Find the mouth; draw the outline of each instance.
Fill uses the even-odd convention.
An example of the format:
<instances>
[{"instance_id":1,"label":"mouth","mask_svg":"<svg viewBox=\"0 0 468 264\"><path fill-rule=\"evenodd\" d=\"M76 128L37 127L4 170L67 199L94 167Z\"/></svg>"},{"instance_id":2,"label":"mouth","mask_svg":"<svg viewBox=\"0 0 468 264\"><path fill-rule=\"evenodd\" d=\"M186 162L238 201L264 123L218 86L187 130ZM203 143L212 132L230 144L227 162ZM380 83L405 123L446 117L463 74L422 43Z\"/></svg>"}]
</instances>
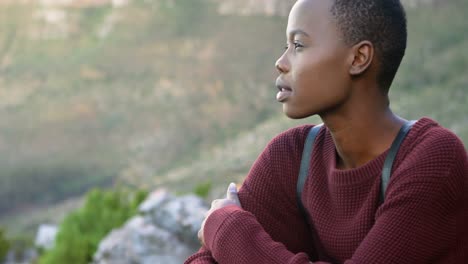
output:
<instances>
[{"instance_id":1,"label":"mouth","mask_svg":"<svg viewBox=\"0 0 468 264\"><path fill-rule=\"evenodd\" d=\"M289 86L277 82L277 84L276 85L279 91L276 96L277 101L283 103L287 101L291 96L293 91Z\"/></svg>"},{"instance_id":2,"label":"mouth","mask_svg":"<svg viewBox=\"0 0 468 264\"><path fill-rule=\"evenodd\" d=\"M277 85L278 90L281 92L292 92L292 89L290 87L281 85Z\"/></svg>"}]
</instances>

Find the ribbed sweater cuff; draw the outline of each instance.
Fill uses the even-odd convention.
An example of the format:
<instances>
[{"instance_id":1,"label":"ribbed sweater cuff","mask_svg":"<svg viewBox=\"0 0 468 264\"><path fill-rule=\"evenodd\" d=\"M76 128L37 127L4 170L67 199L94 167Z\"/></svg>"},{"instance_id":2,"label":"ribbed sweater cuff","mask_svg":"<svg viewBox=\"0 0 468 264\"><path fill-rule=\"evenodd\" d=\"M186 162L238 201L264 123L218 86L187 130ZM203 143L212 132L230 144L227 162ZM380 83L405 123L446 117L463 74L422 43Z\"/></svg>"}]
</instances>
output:
<instances>
[{"instance_id":1,"label":"ribbed sweater cuff","mask_svg":"<svg viewBox=\"0 0 468 264\"><path fill-rule=\"evenodd\" d=\"M185 264L210 264L215 263L209 252L202 252L193 255L187 259L184 263Z\"/></svg>"},{"instance_id":2,"label":"ribbed sweater cuff","mask_svg":"<svg viewBox=\"0 0 468 264\"><path fill-rule=\"evenodd\" d=\"M217 234L219 230L226 220L231 216L237 211L243 211L243 209L235 205L231 205L219 209L214 211L206 220L204 231L204 238L206 247L211 251L216 242Z\"/></svg>"}]
</instances>

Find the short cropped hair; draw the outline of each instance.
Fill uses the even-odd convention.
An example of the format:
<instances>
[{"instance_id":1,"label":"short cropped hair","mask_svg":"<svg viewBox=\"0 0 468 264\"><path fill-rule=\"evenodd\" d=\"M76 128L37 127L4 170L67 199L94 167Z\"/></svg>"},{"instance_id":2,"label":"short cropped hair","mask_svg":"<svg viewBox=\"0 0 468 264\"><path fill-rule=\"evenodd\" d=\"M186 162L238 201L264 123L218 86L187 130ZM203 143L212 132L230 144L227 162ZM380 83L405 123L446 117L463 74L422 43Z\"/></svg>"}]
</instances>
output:
<instances>
[{"instance_id":1,"label":"short cropped hair","mask_svg":"<svg viewBox=\"0 0 468 264\"><path fill-rule=\"evenodd\" d=\"M378 83L386 94L391 85L405 53L407 41L407 24L405 10L399 0L334 0L331 10L333 16L337 23L339 29L343 35L344 40L347 45L353 45L365 40L370 41L374 46L376 55L380 62L380 71L377 77Z\"/></svg>"}]
</instances>

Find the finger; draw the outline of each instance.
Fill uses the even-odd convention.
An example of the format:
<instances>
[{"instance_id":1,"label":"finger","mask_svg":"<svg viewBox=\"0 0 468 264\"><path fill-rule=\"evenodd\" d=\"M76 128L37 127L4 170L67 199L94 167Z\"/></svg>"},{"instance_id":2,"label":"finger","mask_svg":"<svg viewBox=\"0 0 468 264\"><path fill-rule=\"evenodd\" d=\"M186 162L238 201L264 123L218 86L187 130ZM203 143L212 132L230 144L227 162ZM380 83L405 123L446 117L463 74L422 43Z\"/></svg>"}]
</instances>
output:
<instances>
[{"instance_id":1,"label":"finger","mask_svg":"<svg viewBox=\"0 0 468 264\"><path fill-rule=\"evenodd\" d=\"M236 183L230 183L230 184L227 191L227 199L228 199L235 201L239 206L240 204L240 202L238 197L237 188L235 184Z\"/></svg>"},{"instance_id":2,"label":"finger","mask_svg":"<svg viewBox=\"0 0 468 264\"><path fill-rule=\"evenodd\" d=\"M204 246L204 236L203 238L204 226L206 221L205 219L202 223L200 228L197 234L199 240L202 246Z\"/></svg>"},{"instance_id":3,"label":"finger","mask_svg":"<svg viewBox=\"0 0 468 264\"><path fill-rule=\"evenodd\" d=\"M211 206L212 208L216 206L217 202L218 204L221 199L216 199L212 201Z\"/></svg>"},{"instance_id":4,"label":"finger","mask_svg":"<svg viewBox=\"0 0 468 264\"><path fill-rule=\"evenodd\" d=\"M203 230L202 229L198 231L198 239L201 245L204 246Z\"/></svg>"}]
</instances>

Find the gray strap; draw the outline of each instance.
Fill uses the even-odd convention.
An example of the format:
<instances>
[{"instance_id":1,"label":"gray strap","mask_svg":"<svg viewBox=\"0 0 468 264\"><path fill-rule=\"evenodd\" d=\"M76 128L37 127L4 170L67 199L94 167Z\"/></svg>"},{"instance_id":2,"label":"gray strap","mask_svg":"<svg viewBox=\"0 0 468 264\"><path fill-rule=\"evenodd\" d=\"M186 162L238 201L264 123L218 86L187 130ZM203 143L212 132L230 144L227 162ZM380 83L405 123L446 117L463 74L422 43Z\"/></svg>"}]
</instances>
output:
<instances>
[{"instance_id":1,"label":"gray strap","mask_svg":"<svg viewBox=\"0 0 468 264\"><path fill-rule=\"evenodd\" d=\"M314 233L314 227L309 225L309 216L303 204L301 199L304 186L311 161L315 139L323 124L313 127L309 132L305 142L300 167L299 175L297 185L296 197L298 206L304 218L311 229L311 232ZM400 129L395 139L392 144L385 160L382 172L380 203L383 203L385 197L385 193L389 182L392 168L395 158L401 144L413 125L417 121L407 121ZM316 236L318 246L321 247L320 239Z\"/></svg>"},{"instance_id":2,"label":"gray strap","mask_svg":"<svg viewBox=\"0 0 468 264\"><path fill-rule=\"evenodd\" d=\"M308 169L310 165L314 142L317 135L323 124L321 124L313 127L309 132L305 142L301 161L299 175L297 185L296 197L298 206L304 216L306 220L308 220L308 216L307 212L304 207L301 199L304 185L307 178Z\"/></svg>"},{"instance_id":3,"label":"gray strap","mask_svg":"<svg viewBox=\"0 0 468 264\"><path fill-rule=\"evenodd\" d=\"M320 124L313 127L309 132L305 142L301 162L298 180L297 185L297 193L296 191L297 204L310 231L316 244L317 248L320 252L324 253L324 248L318 236L313 225L310 221L308 213L303 204L301 199L304 186L307 176L313 152L315 139L323 125L324 124ZM334 259L325 254L326 260L331 263L337 263Z\"/></svg>"},{"instance_id":4,"label":"gray strap","mask_svg":"<svg viewBox=\"0 0 468 264\"><path fill-rule=\"evenodd\" d=\"M401 127L397 135L392 144L385 160L382 172L381 186L380 197L380 204L384 203L385 195L386 191L389 183L393 165L393 163L398 152L400 146L407 134L410 130L413 125L416 121L408 121Z\"/></svg>"}]
</instances>

